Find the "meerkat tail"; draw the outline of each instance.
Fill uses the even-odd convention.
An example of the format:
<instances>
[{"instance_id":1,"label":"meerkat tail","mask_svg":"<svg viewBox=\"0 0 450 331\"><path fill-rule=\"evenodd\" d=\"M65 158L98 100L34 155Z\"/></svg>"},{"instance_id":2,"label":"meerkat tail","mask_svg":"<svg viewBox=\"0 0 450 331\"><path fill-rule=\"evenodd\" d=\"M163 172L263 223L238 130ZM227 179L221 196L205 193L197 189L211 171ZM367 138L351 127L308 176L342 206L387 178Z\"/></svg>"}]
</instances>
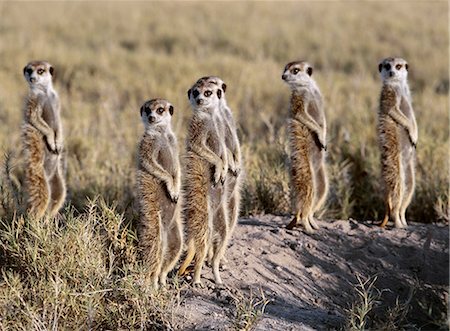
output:
<instances>
[{"instance_id":1,"label":"meerkat tail","mask_svg":"<svg viewBox=\"0 0 450 331\"><path fill-rule=\"evenodd\" d=\"M191 263L194 258L196 254L194 244L192 240L191 240L188 245L188 247L185 259L184 260L178 271L178 275L180 276L184 276L186 274L186 270Z\"/></svg>"}]
</instances>

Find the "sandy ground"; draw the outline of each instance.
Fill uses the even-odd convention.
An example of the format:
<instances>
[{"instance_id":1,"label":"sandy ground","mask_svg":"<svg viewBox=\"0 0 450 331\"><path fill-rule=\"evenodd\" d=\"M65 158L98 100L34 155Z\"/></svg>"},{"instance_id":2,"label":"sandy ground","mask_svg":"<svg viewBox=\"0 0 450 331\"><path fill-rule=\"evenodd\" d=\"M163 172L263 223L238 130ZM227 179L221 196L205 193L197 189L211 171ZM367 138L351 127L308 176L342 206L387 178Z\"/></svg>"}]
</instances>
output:
<instances>
[{"instance_id":1,"label":"sandy ground","mask_svg":"<svg viewBox=\"0 0 450 331\"><path fill-rule=\"evenodd\" d=\"M204 266L202 276L204 288L192 288L182 291L183 299L177 315L182 321L180 327L189 330L229 330L234 328L236 309L233 297L243 296L248 302L251 295L255 300L264 296L269 301L262 316L256 323L255 330L338 330L343 328L347 314L345 309L349 308L356 296L355 289L358 274L363 277L377 276L375 286L382 291L380 302L373 314L375 321L385 318L388 307L394 306L396 298L403 303L414 288L414 295L404 324L422 326L423 330L435 328L431 324L425 325L432 319L445 318L447 313L449 274L449 235L448 226L444 224L411 224L406 230L389 227L383 230L370 222L358 222L349 220L320 221L321 228L316 234L309 236L299 229L287 230L283 227L291 220L286 217L265 215L240 219L226 254L227 264L221 273L226 289L215 288L211 268Z\"/></svg>"}]
</instances>

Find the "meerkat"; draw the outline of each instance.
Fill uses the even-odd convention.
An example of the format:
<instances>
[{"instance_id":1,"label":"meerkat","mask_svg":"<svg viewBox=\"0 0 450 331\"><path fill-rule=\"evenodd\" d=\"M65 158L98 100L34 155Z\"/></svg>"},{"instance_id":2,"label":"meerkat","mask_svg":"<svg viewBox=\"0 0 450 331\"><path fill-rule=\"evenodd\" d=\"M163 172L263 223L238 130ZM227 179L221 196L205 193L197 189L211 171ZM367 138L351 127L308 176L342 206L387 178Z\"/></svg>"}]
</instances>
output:
<instances>
[{"instance_id":1,"label":"meerkat","mask_svg":"<svg viewBox=\"0 0 450 331\"><path fill-rule=\"evenodd\" d=\"M220 99L220 107L221 117L224 123L224 137L227 150L229 168L229 172L226 178L226 185L228 190L227 205L229 217L229 231L231 236L237 223L240 211L241 192L240 191L242 183L242 165L240 145L235 122L233 118L231 110L227 104L225 94L227 86L221 78L214 76L206 76L198 80L197 83L201 83L204 82L216 84L222 91L222 96ZM211 250L210 255L211 259L214 254ZM222 259L226 262L226 258Z\"/></svg>"},{"instance_id":2,"label":"meerkat","mask_svg":"<svg viewBox=\"0 0 450 331\"><path fill-rule=\"evenodd\" d=\"M406 210L411 201L415 187L415 150L418 138L418 129L411 101L410 91L407 80L408 70L408 64L403 58L386 58L378 65L383 85L381 90L378 117L378 132L382 169L382 179L384 186L386 211L384 219L380 226L385 227L389 218L393 218L396 228L403 228L407 226L406 217Z\"/></svg>"},{"instance_id":3,"label":"meerkat","mask_svg":"<svg viewBox=\"0 0 450 331\"><path fill-rule=\"evenodd\" d=\"M226 145L223 137L224 129L219 107L223 93L217 84L206 82L198 82L188 92L188 97L193 110L193 115L188 129L185 183L185 217L188 236L187 255L178 272L182 276L195 256L194 269L194 285L201 286L200 276L209 248L213 250L212 265L215 283L219 285L223 284L219 272L219 264L227 244L229 232L228 211L226 207L227 189L225 182L228 171L228 162Z\"/></svg>"},{"instance_id":4,"label":"meerkat","mask_svg":"<svg viewBox=\"0 0 450 331\"><path fill-rule=\"evenodd\" d=\"M145 131L139 143L138 154L137 187L140 216L138 229L139 243L148 271L149 278L154 288L166 285L167 274L173 269L181 253L183 242L180 193L181 186L180 167L178 153L177 141L171 127L171 118L175 108L165 99L152 99L144 103L140 109L140 116L145 128Z\"/></svg>"},{"instance_id":5,"label":"meerkat","mask_svg":"<svg viewBox=\"0 0 450 331\"><path fill-rule=\"evenodd\" d=\"M284 82L288 84L292 92L290 106L291 117L289 121L289 131L291 154L291 175L292 195L295 212L295 216L286 228L291 229L301 223L308 234L319 228L313 216L324 204L328 190L328 182L325 165L326 137L326 122L321 93L315 81L312 77L313 69L309 63L304 61L295 61L287 64L282 75Z\"/></svg>"},{"instance_id":6,"label":"meerkat","mask_svg":"<svg viewBox=\"0 0 450 331\"><path fill-rule=\"evenodd\" d=\"M25 100L24 113L24 121L22 128L23 151L25 166L24 178L27 209L27 214L40 219L46 215L51 217L55 216L64 203L66 195L66 188L62 165L63 135L60 114L60 103L58 93L53 89L52 77L54 73L54 68L50 63L43 61L34 61L29 63L24 67L23 74L29 86L29 91Z\"/></svg>"}]
</instances>

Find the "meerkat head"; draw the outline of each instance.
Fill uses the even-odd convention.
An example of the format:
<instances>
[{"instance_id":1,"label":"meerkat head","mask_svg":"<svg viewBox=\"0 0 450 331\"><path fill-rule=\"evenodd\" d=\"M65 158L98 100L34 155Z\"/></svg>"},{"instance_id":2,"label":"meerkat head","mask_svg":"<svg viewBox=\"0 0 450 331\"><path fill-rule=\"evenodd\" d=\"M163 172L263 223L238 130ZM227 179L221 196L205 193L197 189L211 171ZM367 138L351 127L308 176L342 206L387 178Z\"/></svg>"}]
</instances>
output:
<instances>
[{"instance_id":1,"label":"meerkat head","mask_svg":"<svg viewBox=\"0 0 450 331\"><path fill-rule=\"evenodd\" d=\"M206 83L210 83L215 84L221 88L223 93L225 94L227 86L222 79L216 76L207 76L200 78L197 82L197 84Z\"/></svg>"},{"instance_id":2,"label":"meerkat head","mask_svg":"<svg viewBox=\"0 0 450 331\"><path fill-rule=\"evenodd\" d=\"M385 59L379 63L378 69L381 75L382 82L402 82L407 80L408 70L408 64L405 60L401 58L396 58L390 57Z\"/></svg>"},{"instance_id":3,"label":"meerkat head","mask_svg":"<svg viewBox=\"0 0 450 331\"><path fill-rule=\"evenodd\" d=\"M311 77L313 72L313 68L308 62L304 61L297 61L288 63L285 67L282 75L282 79L293 89L297 87L306 86L310 85L312 81L313 81Z\"/></svg>"},{"instance_id":4,"label":"meerkat head","mask_svg":"<svg viewBox=\"0 0 450 331\"><path fill-rule=\"evenodd\" d=\"M216 83L208 82L210 81L200 79L192 88L188 90L188 97L191 104L194 109L201 110L206 110L215 108L219 106L224 93L221 87Z\"/></svg>"},{"instance_id":5,"label":"meerkat head","mask_svg":"<svg viewBox=\"0 0 450 331\"><path fill-rule=\"evenodd\" d=\"M165 126L170 125L171 119L172 114L173 116L174 108L171 103L164 99L156 99L148 100L141 106L140 111L141 118L144 125L146 129L154 128L160 126Z\"/></svg>"},{"instance_id":6,"label":"meerkat head","mask_svg":"<svg viewBox=\"0 0 450 331\"><path fill-rule=\"evenodd\" d=\"M52 85L52 77L54 73L54 69L52 65L45 61L32 61L25 66L23 70L24 76L30 87L36 87L45 88Z\"/></svg>"}]
</instances>

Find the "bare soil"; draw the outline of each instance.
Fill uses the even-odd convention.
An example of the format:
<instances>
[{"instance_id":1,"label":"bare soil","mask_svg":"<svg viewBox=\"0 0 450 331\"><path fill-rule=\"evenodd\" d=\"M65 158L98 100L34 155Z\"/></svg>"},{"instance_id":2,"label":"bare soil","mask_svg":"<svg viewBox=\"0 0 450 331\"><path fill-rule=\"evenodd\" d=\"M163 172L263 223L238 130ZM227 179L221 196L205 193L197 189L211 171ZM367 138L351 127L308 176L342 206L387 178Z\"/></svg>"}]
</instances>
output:
<instances>
[{"instance_id":1,"label":"bare soil","mask_svg":"<svg viewBox=\"0 0 450 331\"><path fill-rule=\"evenodd\" d=\"M256 323L255 330L340 330L344 329L348 309L356 296L355 287L358 275L364 278L378 276L375 285L381 291L381 300L371 314L372 326L382 322L396 301L405 302L411 290L415 291L403 326L433 330L438 327L438 322L447 320L449 273L449 233L447 224L425 224L411 223L407 229L381 228L371 222L359 222L352 220L329 220L320 222L321 229L311 236L306 234L300 229L288 230L284 227L289 223L290 217L264 215L240 219L226 254L227 261L221 274L226 288L219 289L214 286L213 277L210 267L204 266L202 277L204 288L192 288L182 291L183 297L180 309L176 314L185 330L229 330L235 328L236 315L235 298L245 295L238 300L264 297L269 300L264 313Z\"/></svg>"}]
</instances>

